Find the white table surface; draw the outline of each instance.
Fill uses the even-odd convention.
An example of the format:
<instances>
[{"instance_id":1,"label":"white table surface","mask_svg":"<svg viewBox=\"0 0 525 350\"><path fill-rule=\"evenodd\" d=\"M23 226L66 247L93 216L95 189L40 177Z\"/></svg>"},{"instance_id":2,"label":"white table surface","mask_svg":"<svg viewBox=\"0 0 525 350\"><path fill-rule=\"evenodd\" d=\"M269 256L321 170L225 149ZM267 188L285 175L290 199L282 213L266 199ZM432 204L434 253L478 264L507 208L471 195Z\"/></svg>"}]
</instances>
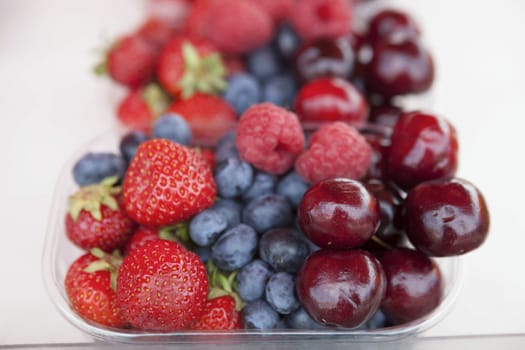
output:
<instances>
[{"instance_id":1,"label":"white table surface","mask_svg":"<svg viewBox=\"0 0 525 350\"><path fill-rule=\"evenodd\" d=\"M115 123L112 112L121 90L91 74L92 65L97 59L96 49L102 47L104 41L135 27L142 17L143 1L0 0L0 236L0 344L74 343L88 340L84 335L66 322L54 308L44 289L41 274L41 255L52 192L62 165L75 149ZM491 234L483 247L463 258L466 269L464 284L455 308L442 322L423 335L436 336L525 333L525 283L524 264L525 231L524 210L525 188L523 179L525 154L525 50L523 36L525 32L525 2L514 0L436 0L392 1L410 10L420 22L437 62L438 76L435 86L433 110L447 117L455 124L460 136L460 176L471 180L484 192L492 214Z\"/></svg>"}]
</instances>

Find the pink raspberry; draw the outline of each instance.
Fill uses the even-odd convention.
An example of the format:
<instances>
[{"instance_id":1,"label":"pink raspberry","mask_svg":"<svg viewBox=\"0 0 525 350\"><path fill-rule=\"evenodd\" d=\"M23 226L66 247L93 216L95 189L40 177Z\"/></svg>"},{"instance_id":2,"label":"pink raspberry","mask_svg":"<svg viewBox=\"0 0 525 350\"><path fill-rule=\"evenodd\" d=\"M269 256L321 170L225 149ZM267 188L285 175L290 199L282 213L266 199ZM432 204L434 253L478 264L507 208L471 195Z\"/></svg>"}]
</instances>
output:
<instances>
[{"instance_id":1,"label":"pink raspberry","mask_svg":"<svg viewBox=\"0 0 525 350\"><path fill-rule=\"evenodd\" d=\"M308 182L313 183L330 178L342 177L353 179L360 179L365 175L371 162L372 150L370 146L362 135L353 127L343 122L336 122L328 124L324 124L311 136L308 149L302 154L298 158L295 164L295 171Z\"/></svg>"},{"instance_id":2,"label":"pink raspberry","mask_svg":"<svg viewBox=\"0 0 525 350\"><path fill-rule=\"evenodd\" d=\"M273 174L282 174L292 167L297 156L302 152L304 145L304 136L302 128L296 115L293 113L270 103L263 103L251 106L241 117L237 127L237 133L236 142L241 158L250 163L257 168Z\"/></svg>"},{"instance_id":3,"label":"pink raspberry","mask_svg":"<svg viewBox=\"0 0 525 350\"><path fill-rule=\"evenodd\" d=\"M295 0L251 0L249 1L258 5L258 6L269 14L276 23L281 22L287 19L293 10L295 2Z\"/></svg>"},{"instance_id":4,"label":"pink raspberry","mask_svg":"<svg viewBox=\"0 0 525 350\"><path fill-rule=\"evenodd\" d=\"M334 39L350 32L352 15L351 3L347 0L298 0L295 5L290 17L291 23L301 38L307 41L311 41L322 38Z\"/></svg>"}]
</instances>

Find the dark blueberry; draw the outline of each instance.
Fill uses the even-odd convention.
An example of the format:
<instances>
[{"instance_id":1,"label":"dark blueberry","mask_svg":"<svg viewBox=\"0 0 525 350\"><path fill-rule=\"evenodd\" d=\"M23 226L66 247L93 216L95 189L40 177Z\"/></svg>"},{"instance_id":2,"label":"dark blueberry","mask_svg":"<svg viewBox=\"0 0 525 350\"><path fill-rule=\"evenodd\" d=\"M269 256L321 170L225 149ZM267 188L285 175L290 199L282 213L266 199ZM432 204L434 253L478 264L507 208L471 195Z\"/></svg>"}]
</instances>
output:
<instances>
[{"instance_id":1,"label":"dark blueberry","mask_svg":"<svg viewBox=\"0 0 525 350\"><path fill-rule=\"evenodd\" d=\"M242 115L250 106L259 102L261 98L261 89L258 80L252 75L245 73L239 73L230 77L228 81L228 85L223 97L234 109L237 115Z\"/></svg>"},{"instance_id":2,"label":"dark blueberry","mask_svg":"<svg viewBox=\"0 0 525 350\"><path fill-rule=\"evenodd\" d=\"M228 229L240 224L241 220L241 215L242 205L238 202L234 200L230 199L221 199L213 204L212 208L219 212L226 218Z\"/></svg>"},{"instance_id":3,"label":"dark blueberry","mask_svg":"<svg viewBox=\"0 0 525 350\"><path fill-rule=\"evenodd\" d=\"M212 247L212 258L215 264L220 268L227 271L232 271L242 267L252 260L256 251L258 240L257 233L250 227L244 224L240 224L225 232L219 237Z\"/></svg>"},{"instance_id":4,"label":"dark blueberry","mask_svg":"<svg viewBox=\"0 0 525 350\"><path fill-rule=\"evenodd\" d=\"M209 208L203 211L198 214L190 220L189 233L192 241L199 246L206 247L212 245L220 235L222 233L228 228L228 222L225 216L220 211Z\"/></svg>"},{"instance_id":5,"label":"dark blueberry","mask_svg":"<svg viewBox=\"0 0 525 350\"><path fill-rule=\"evenodd\" d=\"M286 198L282 196L274 194L270 194L255 199L249 202L242 212L242 221L254 228L259 233L265 232L273 228L286 227L292 223L292 210Z\"/></svg>"},{"instance_id":6,"label":"dark blueberry","mask_svg":"<svg viewBox=\"0 0 525 350\"><path fill-rule=\"evenodd\" d=\"M132 131L123 137L120 142L119 148L122 155L125 161L129 164L129 163L135 154L139 145L149 139L149 138L146 134L141 131Z\"/></svg>"},{"instance_id":7,"label":"dark blueberry","mask_svg":"<svg viewBox=\"0 0 525 350\"><path fill-rule=\"evenodd\" d=\"M281 72L281 62L278 54L272 47L268 45L257 49L249 54L247 58L247 65L249 72L255 76L258 79L262 81L277 75Z\"/></svg>"},{"instance_id":8,"label":"dark blueberry","mask_svg":"<svg viewBox=\"0 0 525 350\"><path fill-rule=\"evenodd\" d=\"M196 246L194 249L194 251L199 257L203 263L207 263L212 257L211 247L204 247Z\"/></svg>"},{"instance_id":9,"label":"dark blueberry","mask_svg":"<svg viewBox=\"0 0 525 350\"><path fill-rule=\"evenodd\" d=\"M387 319L387 318L381 310L378 310L372 317L369 321L366 322L366 328L371 329L375 329L387 327L390 325Z\"/></svg>"},{"instance_id":10,"label":"dark blueberry","mask_svg":"<svg viewBox=\"0 0 525 350\"><path fill-rule=\"evenodd\" d=\"M282 25L278 30L275 39L275 45L281 57L287 60L291 60L300 46L301 42L299 37L291 27L287 25Z\"/></svg>"},{"instance_id":11,"label":"dark blueberry","mask_svg":"<svg viewBox=\"0 0 525 350\"><path fill-rule=\"evenodd\" d=\"M239 153L237 149L236 142L236 135L235 131L230 131L223 136L218 142L215 149L215 158L217 164L229 158L235 157L239 157Z\"/></svg>"},{"instance_id":12,"label":"dark blueberry","mask_svg":"<svg viewBox=\"0 0 525 350\"><path fill-rule=\"evenodd\" d=\"M259 171L254 177L252 185L242 194L243 201L248 202L258 197L269 194L274 193L276 182L276 178L274 175Z\"/></svg>"},{"instance_id":13,"label":"dark blueberry","mask_svg":"<svg viewBox=\"0 0 525 350\"><path fill-rule=\"evenodd\" d=\"M275 327L275 329L287 329L289 328L286 322L283 318L279 318L279 319Z\"/></svg>"},{"instance_id":14,"label":"dark blueberry","mask_svg":"<svg viewBox=\"0 0 525 350\"><path fill-rule=\"evenodd\" d=\"M291 273L295 273L299 270L310 251L308 244L298 233L291 229L278 228L265 232L259 241L259 254L261 258L277 271L282 271Z\"/></svg>"},{"instance_id":15,"label":"dark blueberry","mask_svg":"<svg viewBox=\"0 0 525 350\"><path fill-rule=\"evenodd\" d=\"M287 323L289 328L296 329L322 329L327 328L322 325L314 321L301 306L299 309L285 317Z\"/></svg>"},{"instance_id":16,"label":"dark blueberry","mask_svg":"<svg viewBox=\"0 0 525 350\"><path fill-rule=\"evenodd\" d=\"M218 164L215 171L215 178L218 195L224 198L231 198L239 196L250 187L253 181L254 171L250 164L247 163L238 158L229 158Z\"/></svg>"},{"instance_id":17,"label":"dark blueberry","mask_svg":"<svg viewBox=\"0 0 525 350\"><path fill-rule=\"evenodd\" d=\"M304 194L309 186L300 175L293 171L281 179L277 184L276 193L281 195L287 198L290 202L294 208L297 208Z\"/></svg>"},{"instance_id":18,"label":"dark blueberry","mask_svg":"<svg viewBox=\"0 0 525 350\"><path fill-rule=\"evenodd\" d=\"M73 168L73 176L76 183L80 186L85 186L99 183L104 179L109 177L116 176L122 179L124 175L126 166L123 157L112 153L87 153L77 161Z\"/></svg>"},{"instance_id":19,"label":"dark blueberry","mask_svg":"<svg viewBox=\"0 0 525 350\"><path fill-rule=\"evenodd\" d=\"M265 298L269 305L276 311L281 314L289 314L297 309L300 305L298 300L295 295L295 281L293 276L285 272L279 272L272 275L268 280L265 290Z\"/></svg>"},{"instance_id":20,"label":"dark blueberry","mask_svg":"<svg viewBox=\"0 0 525 350\"><path fill-rule=\"evenodd\" d=\"M263 300L258 300L253 302L249 303L244 307L242 311L243 319L244 326L249 329L267 330L276 328L279 323L280 318L277 312L273 310L271 306Z\"/></svg>"},{"instance_id":21,"label":"dark blueberry","mask_svg":"<svg viewBox=\"0 0 525 350\"><path fill-rule=\"evenodd\" d=\"M192 135L191 130L188 124L184 118L177 114L173 113L169 113L161 116L157 119L153 125L153 137L167 139L183 145L187 145L190 143Z\"/></svg>"},{"instance_id":22,"label":"dark blueberry","mask_svg":"<svg viewBox=\"0 0 525 350\"><path fill-rule=\"evenodd\" d=\"M262 298L264 294L266 284L272 273L268 265L264 261L256 259L244 266L239 272L236 278L237 287L237 291L239 295L244 301L249 302Z\"/></svg>"},{"instance_id":23,"label":"dark blueberry","mask_svg":"<svg viewBox=\"0 0 525 350\"><path fill-rule=\"evenodd\" d=\"M281 75L270 78L263 83L262 88L262 101L269 102L282 107L287 107L291 106L294 100L298 87L297 83L295 79L292 75L288 74Z\"/></svg>"}]
</instances>

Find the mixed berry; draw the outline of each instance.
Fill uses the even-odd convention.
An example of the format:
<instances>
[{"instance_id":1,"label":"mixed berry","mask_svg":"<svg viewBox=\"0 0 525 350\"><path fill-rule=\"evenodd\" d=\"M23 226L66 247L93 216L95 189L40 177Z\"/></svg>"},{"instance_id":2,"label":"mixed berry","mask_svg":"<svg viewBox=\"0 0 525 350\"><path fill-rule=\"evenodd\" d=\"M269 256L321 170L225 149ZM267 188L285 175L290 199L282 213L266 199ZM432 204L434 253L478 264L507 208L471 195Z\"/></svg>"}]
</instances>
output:
<instances>
[{"instance_id":1,"label":"mixed berry","mask_svg":"<svg viewBox=\"0 0 525 350\"><path fill-rule=\"evenodd\" d=\"M136 31L117 40L97 69L130 91L116 109L118 120L128 128L119 143L119 153L89 153L79 158L71 172L79 190L70 197L64 225L68 239L86 252L70 266L64 283L71 307L85 319L106 327L161 332L182 330L283 329L374 329L411 322L432 313L443 299L444 282L435 258L465 254L483 245L489 230L489 213L481 192L468 181L455 177L458 164L458 141L454 127L447 119L429 112L405 110L396 96L426 92L435 78L433 59L421 40L421 29L407 13L385 8L366 20L369 28L358 32L352 26L359 1L335 0L172 0L176 14L165 7Z\"/></svg>"}]
</instances>

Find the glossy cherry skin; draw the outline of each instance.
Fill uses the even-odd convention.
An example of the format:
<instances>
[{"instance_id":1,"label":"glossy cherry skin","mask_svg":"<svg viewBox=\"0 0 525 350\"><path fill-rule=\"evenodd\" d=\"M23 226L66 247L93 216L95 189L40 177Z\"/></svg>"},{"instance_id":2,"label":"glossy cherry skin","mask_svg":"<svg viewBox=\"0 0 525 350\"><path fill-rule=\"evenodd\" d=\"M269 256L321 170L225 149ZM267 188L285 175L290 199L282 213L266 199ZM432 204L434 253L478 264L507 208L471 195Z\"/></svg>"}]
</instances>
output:
<instances>
[{"instance_id":1,"label":"glossy cherry skin","mask_svg":"<svg viewBox=\"0 0 525 350\"><path fill-rule=\"evenodd\" d=\"M366 80L368 90L386 97L425 92L431 87L434 79L434 65L433 60L429 52L417 41L390 42L380 41L373 46L373 56L366 68Z\"/></svg>"},{"instance_id":2,"label":"glossy cherry skin","mask_svg":"<svg viewBox=\"0 0 525 350\"><path fill-rule=\"evenodd\" d=\"M368 116L368 105L366 99L352 83L340 78L319 78L308 83L301 88L297 94L294 103L294 108L300 120L305 128L317 128L321 123L333 121L342 121L350 123L355 126L359 126L364 124Z\"/></svg>"},{"instance_id":3,"label":"glossy cherry skin","mask_svg":"<svg viewBox=\"0 0 525 350\"><path fill-rule=\"evenodd\" d=\"M386 177L386 162L390 145L390 138L391 130L388 128L383 126L371 124L368 124L358 129L372 148L372 153L371 162L366 174L366 178L378 179L382 179Z\"/></svg>"},{"instance_id":4,"label":"glossy cherry skin","mask_svg":"<svg viewBox=\"0 0 525 350\"><path fill-rule=\"evenodd\" d=\"M294 62L295 72L299 81L305 82L313 80L317 78L326 77L332 77L349 78L353 71L355 60L354 52L350 42L347 38L343 37L334 40L324 39L304 44L298 51L295 56Z\"/></svg>"},{"instance_id":5,"label":"glossy cherry skin","mask_svg":"<svg viewBox=\"0 0 525 350\"><path fill-rule=\"evenodd\" d=\"M387 284L386 293L381 304L381 309L393 323L399 324L409 322L415 320L428 314L432 311L439 305L442 298L442 280L440 271L436 263L428 257L420 252L405 248L399 248L385 251L378 256L386 276Z\"/></svg>"},{"instance_id":6,"label":"glossy cherry skin","mask_svg":"<svg viewBox=\"0 0 525 350\"><path fill-rule=\"evenodd\" d=\"M377 230L380 224L381 215L379 203L375 198L360 182L348 179L339 178L324 180L310 187L305 193L298 209L298 218L300 227L306 236L319 247L331 249L349 249L363 245Z\"/></svg>"},{"instance_id":7,"label":"glossy cherry skin","mask_svg":"<svg viewBox=\"0 0 525 350\"><path fill-rule=\"evenodd\" d=\"M307 258L297 276L296 289L298 297L307 313L317 322L330 326L349 328L356 328L371 318L378 308L385 293L385 276L379 261L371 254L362 250L341 251L319 250Z\"/></svg>"},{"instance_id":8,"label":"glossy cherry skin","mask_svg":"<svg viewBox=\"0 0 525 350\"><path fill-rule=\"evenodd\" d=\"M393 129L399 118L403 112L401 108L395 106L389 105L385 105L383 106L373 107L370 112L369 121L374 124L383 126L388 128Z\"/></svg>"},{"instance_id":9,"label":"glossy cherry skin","mask_svg":"<svg viewBox=\"0 0 525 350\"><path fill-rule=\"evenodd\" d=\"M448 121L441 117L421 112L412 112L401 115L394 128L391 138L391 143L388 156L388 176L403 189L408 189L424 181L454 176L457 169L458 157L458 143L455 129Z\"/></svg>"},{"instance_id":10,"label":"glossy cherry skin","mask_svg":"<svg viewBox=\"0 0 525 350\"><path fill-rule=\"evenodd\" d=\"M484 197L476 187L468 181L457 178L443 179L426 182L419 185L410 191L403 205L403 219L407 234L411 242L417 249L430 256L435 256L439 257L460 255L478 248L487 238L490 223L489 212Z\"/></svg>"},{"instance_id":11,"label":"glossy cherry skin","mask_svg":"<svg viewBox=\"0 0 525 350\"><path fill-rule=\"evenodd\" d=\"M367 40L372 44L380 41L399 42L407 40L418 40L420 36L420 31L417 25L409 15L401 11L390 9L386 9L379 12L370 20L367 35Z\"/></svg>"}]
</instances>

